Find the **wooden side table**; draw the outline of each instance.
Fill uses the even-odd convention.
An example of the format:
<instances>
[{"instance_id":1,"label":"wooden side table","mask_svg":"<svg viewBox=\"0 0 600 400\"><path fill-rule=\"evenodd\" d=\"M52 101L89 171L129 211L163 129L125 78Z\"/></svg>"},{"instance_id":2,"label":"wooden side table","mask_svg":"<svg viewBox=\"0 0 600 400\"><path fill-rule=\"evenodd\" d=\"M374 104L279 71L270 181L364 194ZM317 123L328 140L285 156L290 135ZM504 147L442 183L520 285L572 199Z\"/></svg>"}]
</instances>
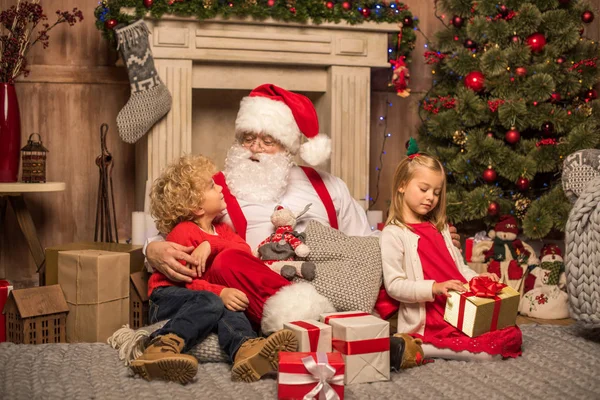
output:
<instances>
[{"instance_id":1,"label":"wooden side table","mask_svg":"<svg viewBox=\"0 0 600 400\"><path fill-rule=\"evenodd\" d=\"M44 280L45 253L37 234L36 229L31 216L24 199L24 194L29 193L54 192L64 191L66 186L64 182L28 183L17 182L15 183L0 183L0 227L4 226L7 203L10 202L19 224L21 230L25 237L37 268L37 272L39 273L40 285L44 285Z\"/></svg>"}]
</instances>

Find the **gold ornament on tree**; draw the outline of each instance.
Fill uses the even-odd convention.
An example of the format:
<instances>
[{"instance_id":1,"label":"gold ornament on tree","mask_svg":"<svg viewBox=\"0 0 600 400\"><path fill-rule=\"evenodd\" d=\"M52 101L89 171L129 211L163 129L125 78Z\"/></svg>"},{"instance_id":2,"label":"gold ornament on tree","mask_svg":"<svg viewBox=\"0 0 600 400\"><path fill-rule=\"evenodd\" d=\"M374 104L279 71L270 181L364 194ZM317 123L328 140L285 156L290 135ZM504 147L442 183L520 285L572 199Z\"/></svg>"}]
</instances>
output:
<instances>
[{"instance_id":1,"label":"gold ornament on tree","mask_svg":"<svg viewBox=\"0 0 600 400\"><path fill-rule=\"evenodd\" d=\"M213 4L213 0L204 0L203 3L203 7L206 9L212 8Z\"/></svg>"},{"instance_id":2,"label":"gold ornament on tree","mask_svg":"<svg viewBox=\"0 0 600 400\"><path fill-rule=\"evenodd\" d=\"M524 218L530 205L531 205L531 200L528 198L519 193L518 193L513 196L513 200L515 200L515 213L517 217L521 220Z\"/></svg>"},{"instance_id":3,"label":"gold ornament on tree","mask_svg":"<svg viewBox=\"0 0 600 400\"><path fill-rule=\"evenodd\" d=\"M464 147L466 144L467 140L467 136L466 132L458 130L454 132L453 137L453 142L458 145L461 146L461 154L465 151Z\"/></svg>"}]
</instances>

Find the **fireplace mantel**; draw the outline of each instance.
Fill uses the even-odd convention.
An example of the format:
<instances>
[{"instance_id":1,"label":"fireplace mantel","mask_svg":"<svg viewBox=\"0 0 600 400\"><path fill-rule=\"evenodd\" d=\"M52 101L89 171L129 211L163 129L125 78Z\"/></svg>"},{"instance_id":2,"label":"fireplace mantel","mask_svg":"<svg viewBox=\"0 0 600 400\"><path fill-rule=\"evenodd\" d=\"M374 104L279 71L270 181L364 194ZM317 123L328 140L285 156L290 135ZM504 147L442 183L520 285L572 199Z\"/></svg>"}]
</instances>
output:
<instances>
[{"instance_id":1,"label":"fireplace mantel","mask_svg":"<svg viewBox=\"0 0 600 400\"><path fill-rule=\"evenodd\" d=\"M249 19L217 19L203 20L167 15L158 20L149 17L145 19L152 35L150 40L155 61L159 74L173 95L173 106L168 115L155 125L138 147L137 152L142 162L148 160L138 173L138 188L143 188L146 179L153 181L168 163L183 154L192 152L192 89L249 90L263 83L272 83L290 90L316 94L314 101L320 119L320 131L331 136L333 150L330 165L322 166L346 182L352 195L366 208L368 204L369 168L370 68L388 67L388 33L399 30L395 24L366 23L358 25L326 23L318 25L279 22L273 20L257 21ZM215 154L204 154L211 157Z\"/></svg>"}]
</instances>

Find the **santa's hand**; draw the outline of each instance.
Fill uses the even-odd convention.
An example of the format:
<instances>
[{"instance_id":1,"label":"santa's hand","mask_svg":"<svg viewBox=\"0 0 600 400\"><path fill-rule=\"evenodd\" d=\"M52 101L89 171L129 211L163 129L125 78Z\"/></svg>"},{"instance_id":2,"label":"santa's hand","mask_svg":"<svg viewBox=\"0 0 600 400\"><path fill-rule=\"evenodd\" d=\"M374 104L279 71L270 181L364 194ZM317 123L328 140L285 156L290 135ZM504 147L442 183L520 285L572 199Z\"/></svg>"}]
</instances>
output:
<instances>
[{"instance_id":1,"label":"santa's hand","mask_svg":"<svg viewBox=\"0 0 600 400\"><path fill-rule=\"evenodd\" d=\"M462 250L460 242L460 236L457 232L457 230L455 226L451 225L449 227L449 231L451 236L453 245L458 248L462 253Z\"/></svg>"},{"instance_id":2,"label":"santa's hand","mask_svg":"<svg viewBox=\"0 0 600 400\"><path fill-rule=\"evenodd\" d=\"M181 264L178 260L182 260L189 264L197 265L197 261L189 254L195 249L191 246L187 247L171 242L166 241L162 242L153 242L149 243L146 249L146 256L148 261L152 267L160 272L172 281L179 282L192 282L192 278L197 277L196 268L190 268Z\"/></svg>"},{"instance_id":3,"label":"santa's hand","mask_svg":"<svg viewBox=\"0 0 600 400\"><path fill-rule=\"evenodd\" d=\"M226 308L232 311L244 311L248 306L249 302L247 296L241 291L237 289L233 288L225 288L221 290L220 296Z\"/></svg>"},{"instance_id":4,"label":"santa's hand","mask_svg":"<svg viewBox=\"0 0 600 400\"><path fill-rule=\"evenodd\" d=\"M300 244L295 250L295 254L300 257L306 257L310 252L310 251L309 247L305 244Z\"/></svg>"},{"instance_id":5,"label":"santa's hand","mask_svg":"<svg viewBox=\"0 0 600 400\"><path fill-rule=\"evenodd\" d=\"M491 279L492 281L497 282L499 281L499 278L497 274L496 273L492 273L487 272L479 274L480 277L487 277Z\"/></svg>"},{"instance_id":6,"label":"santa's hand","mask_svg":"<svg viewBox=\"0 0 600 400\"><path fill-rule=\"evenodd\" d=\"M206 262L211 253L211 247L208 241L204 241L192 252L191 256L197 261L197 265L187 265L191 268L195 268L197 272L197 276L200 277L202 276L206 269Z\"/></svg>"},{"instance_id":7,"label":"santa's hand","mask_svg":"<svg viewBox=\"0 0 600 400\"><path fill-rule=\"evenodd\" d=\"M449 280L442 283L435 282L432 287L432 293L434 296L439 295L443 295L447 297L450 297L449 291L452 290L457 291L462 293L466 291L466 289L463 285L459 280Z\"/></svg>"}]
</instances>

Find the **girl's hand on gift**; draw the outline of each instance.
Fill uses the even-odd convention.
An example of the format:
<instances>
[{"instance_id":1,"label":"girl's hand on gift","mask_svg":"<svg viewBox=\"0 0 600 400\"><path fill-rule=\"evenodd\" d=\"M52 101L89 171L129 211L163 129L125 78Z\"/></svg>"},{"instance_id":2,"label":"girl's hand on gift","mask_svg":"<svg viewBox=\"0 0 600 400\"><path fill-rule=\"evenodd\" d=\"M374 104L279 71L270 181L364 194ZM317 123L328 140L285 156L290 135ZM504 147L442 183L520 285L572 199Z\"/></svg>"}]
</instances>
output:
<instances>
[{"instance_id":1,"label":"girl's hand on gift","mask_svg":"<svg viewBox=\"0 0 600 400\"><path fill-rule=\"evenodd\" d=\"M450 294L447 292L450 290L461 292L461 293L466 291L466 289L461 281L457 280L449 280L441 283L435 282L432 288L432 292L434 296L439 295L443 295L446 297L450 297Z\"/></svg>"},{"instance_id":2,"label":"girl's hand on gift","mask_svg":"<svg viewBox=\"0 0 600 400\"><path fill-rule=\"evenodd\" d=\"M197 266L190 265L191 268L196 268L198 277L202 276L206 269L206 262L211 253L211 247L209 241L204 241L198 246L194 250L191 255L197 263Z\"/></svg>"},{"instance_id":3,"label":"girl's hand on gift","mask_svg":"<svg viewBox=\"0 0 600 400\"><path fill-rule=\"evenodd\" d=\"M244 311L248 306L249 302L247 296L241 291L237 289L233 288L225 288L221 290L220 296L226 308L232 311Z\"/></svg>"},{"instance_id":4,"label":"girl's hand on gift","mask_svg":"<svg viewBox=\"0 0 600 400\"><path fill-rule=\"evenodd\" d=\"M491 279L492 281L497 282L499 281L499 278L497 274L496 273L492 273L487 272L479 274L480 277L487 277Z\"/></svg>"}]
</instances>

